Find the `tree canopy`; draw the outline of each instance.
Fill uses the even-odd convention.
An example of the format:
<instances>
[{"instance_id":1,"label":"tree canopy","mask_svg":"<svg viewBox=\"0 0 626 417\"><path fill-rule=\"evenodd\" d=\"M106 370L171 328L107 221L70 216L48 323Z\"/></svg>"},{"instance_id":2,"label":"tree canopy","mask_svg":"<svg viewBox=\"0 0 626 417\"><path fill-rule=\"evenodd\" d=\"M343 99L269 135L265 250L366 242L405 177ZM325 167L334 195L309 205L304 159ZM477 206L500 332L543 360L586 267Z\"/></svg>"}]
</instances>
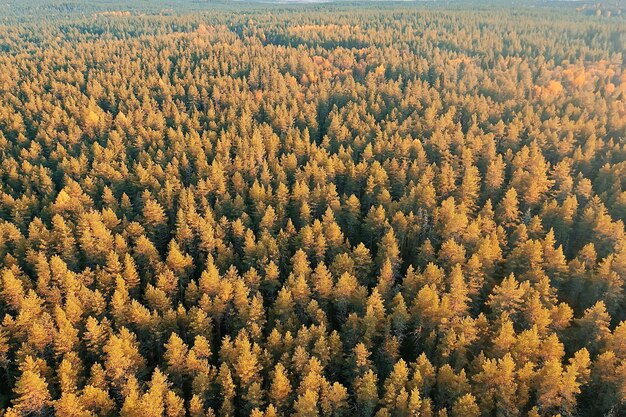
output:
<instances>
[{"instance_id":1,"label":"tree canopy","mask_svg":"<svg viewBox=\"0 0 626 417\"><path fill-rule=\"evenodd\" d=\"M241 416L360 417L601 416L626 414L626 56L626 23L617 4L462 5L394 4L262 5L190 2L140 2L133 6L97 0L93 2L7 2L0 30L0 416L111 416L168 417Z\"/></svg>"}]
</instances>

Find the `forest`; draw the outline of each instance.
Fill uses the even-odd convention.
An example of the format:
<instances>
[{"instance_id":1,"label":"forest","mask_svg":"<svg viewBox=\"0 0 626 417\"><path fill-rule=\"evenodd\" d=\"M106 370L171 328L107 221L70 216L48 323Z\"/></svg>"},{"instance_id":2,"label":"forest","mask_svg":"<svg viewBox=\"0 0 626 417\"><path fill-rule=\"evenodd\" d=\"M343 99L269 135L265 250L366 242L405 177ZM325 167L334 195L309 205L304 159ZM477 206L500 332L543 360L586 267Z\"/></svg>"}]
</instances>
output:
<instances>
[{"instance_id":1,"label":"forest","mask_svg":"<svg viewBox=\"0 0 626 417\"><path fill-rule=\"evenodd\" d=\"M125 1L8 0L0 5L0 417L527 417L626 416L626 22L619 2L397 3L261 4L181 0Z\"/></svg>"}]
</instances>

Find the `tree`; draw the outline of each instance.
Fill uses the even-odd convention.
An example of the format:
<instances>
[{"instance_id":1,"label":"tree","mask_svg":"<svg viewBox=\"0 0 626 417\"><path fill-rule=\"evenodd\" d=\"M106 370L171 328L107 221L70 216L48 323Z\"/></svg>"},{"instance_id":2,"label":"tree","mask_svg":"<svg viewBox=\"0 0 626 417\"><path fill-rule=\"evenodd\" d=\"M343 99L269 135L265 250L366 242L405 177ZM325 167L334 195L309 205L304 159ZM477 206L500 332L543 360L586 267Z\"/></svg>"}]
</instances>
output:
<instances>
[{"instance_id":1,"label":"tree","mask_svg":"<svg viewBox=\"0 0 626 417\"><path fill-rule=\"evenodd\" d=\"M487 359L483 362L481 371L471 378L477 385L477 397L480 408L483 412L494 412L498 415L515 415L519 413L516 402L518 385L516 381L515 368L517 366L508 352L502 359L495 360ZM465 399L465 406L470 403L469 399Z\"/></svg>"},{"instance_id":2,"label":"tree","mask_svg":"<svg viewBox=\"0 0 626 417\"><path fill-rule=\"evenodd\" d=\"M451 417L476 417L480 416L480 410L478 406L475 401L475 397L471 394L465 394L465 395L457 399L454 404L452 408Z\"/></svg>"},{"instance_id":3,"label":"tree","mask_svg":"<svg viewBox=\"0 0 626 417\"><path fill-rule=\"evenodd\" d=\"M59 399L54 402L55 415L62 415L72 417L90 417L95 415L87 410L82 406L81 402L77 396L74 394L63 393L60 399Z\"/></svg>"},{"instance_id":4,"label":"tree","mask_svg":"<svg viewBox=\"0 0 626 417\"><path fill-rule=\"evenodd\" d=\"M279 362L274 369L273 377L269 392L270 399L275 406L279 409L284 409L285 406L292 389L291 384L287 376L285 367Z\"/></svg>"},{"instance_id":5,"label":"tree","mask_svg":"<svg viewBox=\"0 0 626 417\"><path fill-rule=\"evenodd\" d=\"M319 399L317 393L311 390L307 390L298 397L294 404L294 416L301 417L316 417L319 415L317 405Z\"/></svg>"},{"instance_id":6,"label":"tree","mask_svg":"<svg viewBox=\"0 0 626 417\"><path fill-rule=\"evenodd\" d=\"M502 199L498 205L496 212L496 216L500 223L506 227L511 227L515 225L519 222L519 218L520 214L519 209L519 205L517 195L515 188L509 188Z\"/></svg>"},{"instance_id":7,"label":"tree","mask_svg":"<svg viewBox=\"0 0 626 417\"><path fill-rule=\"evenodd\" d=\"M122 327L119 333L111 335L108 341L103 348L103 352L105 355L105 368L107 373L113 384L121 388L127 379L143 369L144 365L144 360L139 351L135 335L126 328Z\"/></svg>"},{"instance_id":8,"label":"tree","mask_svg":"<svg viewBox=\"0 0 626 417\"><path fill-rule=\"evenodd\" d=\"M51 395L46 381L42 376L36 362L31 356L27 356L24 361L20 365L21 374L16 382L13 390L14 398L12 402L14 410L24 415L45 415L46 411L51 404Z\"/></svg>"},{"instance_id":9,"label":"tree","mask_svg":"<svg viewBox=\"0 0 626 417\"><path fill-rule=\"evenodd\" d=\"M464 206L471 210L475 209L480 190L480 181L481 181L478 169L474 165L470 165L465 167L459 192L459 200Z\"/></svg>"},{"instance_id":10,"label":"tree","mask_svg":"<svg viewBox=\"0 0 626 417\"><path fill-rule=\"evenodd\" d=\"M585 347L591 352L597 352L605 343L610 334L609 326L610 322L610 317L606 311L604 303L600 301L592 307L586 310L583 316L575 321L577 326L576 333L576 342L578 347Z\"/></svg>"},{"instance_id":11,"label":"tree","mask_svg":"<svg viewBox=\"0 0 626 417\"><path fill-rule=\"evenodd\" d=\"M179 386L181 386L184 377L187 371L187 363L188 347L178 335L172 332L168 341L165 345L165 353L163 355L167 365L167 370L169 375L173 382Z\"/></svg>"},{"instance_id":12,"label":"tree","mask_svg":"<svg viewBox=\"0 0 626 417\"><path fill-rule=\"evenodd\" d=\"M370 369L361 377L357 377L354 383L357 408L359 415L365 417L370 417L374 415L374 412L379 401L377 386L377 375Z\"/></svg>"},{"instance_id":13,"label":"tree","mask_svg":"<svg viewBox=\"0 0 626 417\"><path fill-rule=\"evenodd\" d=\"M394 231L391 227L378 243L377 263L380 267L385 263L388 259L391 264L394 273L398 271L400 266L400 252Z\"/></svg>"},{"instance_id":14,"label":"tree","mask_svg":"<svg viewBox=\"0 0 626 417\"><path fill-rule=\"evenodd\" d=\"M222 399L222 404L220 410L220 415L225 416L231 415L234 411L235 385L232 378L230 370L226 364L222 364L220 367L218 377L218 383L220 388L220 392Z\"/></svg>"}]
</instances>

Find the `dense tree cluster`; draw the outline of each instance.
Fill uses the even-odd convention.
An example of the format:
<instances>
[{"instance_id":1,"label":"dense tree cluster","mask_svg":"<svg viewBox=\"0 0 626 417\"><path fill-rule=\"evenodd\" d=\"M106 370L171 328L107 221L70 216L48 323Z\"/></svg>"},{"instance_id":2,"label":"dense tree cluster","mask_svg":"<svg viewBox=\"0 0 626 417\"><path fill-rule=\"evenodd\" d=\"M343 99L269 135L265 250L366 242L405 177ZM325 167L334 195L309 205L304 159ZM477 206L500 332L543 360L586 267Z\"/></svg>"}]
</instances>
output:
<instances>
[{"instance_id":1,"label":"dense tree cluster","mask_svg":"<svg viewBox=\"0 0 626 417\"><path fill-rule=\"evenodd\" d=\"M603 20L565 8L447 10L418 6L343 6L262 7L166 15L111 11L20 22L0 27L0 413L5 417L57 415L80 417L289 416L434 417L619 415L626 412L626 236L626 93L625 20L616 14Z\"/></svg>"}]
</instances>

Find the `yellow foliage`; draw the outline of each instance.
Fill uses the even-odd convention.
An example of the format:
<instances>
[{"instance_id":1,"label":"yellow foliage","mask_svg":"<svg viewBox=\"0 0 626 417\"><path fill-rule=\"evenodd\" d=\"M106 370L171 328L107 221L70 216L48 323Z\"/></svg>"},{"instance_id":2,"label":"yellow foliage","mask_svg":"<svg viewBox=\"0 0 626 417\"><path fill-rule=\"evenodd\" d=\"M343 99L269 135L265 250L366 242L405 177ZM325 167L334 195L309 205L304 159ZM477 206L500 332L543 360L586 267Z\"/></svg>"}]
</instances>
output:
<instances>
[{"instance_id":1,"label":"yellow foliage","mask_svg":"<svg viewBox=\"0 0 626 417\"><path fill-rule=\"evenodd\" d=\"M572 81L572 85L574 85L576 87L580 87L584 85L586 80L586 76L584 71L582 71L582 72L575 76L573 80Z\"/></svg>"},{"instance_id":2,"label":"yellow foliage","mask_svg":"<svg viewBox=\"0 0 626 417\"><path fill-rule=\"evenodd\" d=\"M197 32L199 35L205 35L209 33L211 33L215 31L215 28L213 27L202 24L201 23L198 27Z\"/></svg>"},{"instance_id":3,"label":"yellow foliage","mask_svg":"<svg viewBox=\"0 0 626 417\"><path fill-rule=\"evenodd\" d=\"M563 91L563 87L561 83L559 81L555 80L551 80L548 84L546 88L549 93L557 95L562 93Z\"/></svg>"},{"instance_id":4,"label":"yellow foliage","mask_svg":"<svg viewBox=\"0 0 626 417\"><path fill-rule=\"evenodd\" d=\"M91 110L87 110L87 113L85 118L85 122L87 126L91 126L95 125L99 122L100 118L98 114L95 111Z\"/></svg>"},{"instance_id":5,"label":"yellow foliage","mask_svg":"<svg viewBox=\"0 0 626 417\"><path fill-rule=\"evenodd\" d=\"M611 94L612 93L617 89L613 83L609 82L608 84L607 82L606 89L607 93Z\"/></svg>"}]
</instances>

